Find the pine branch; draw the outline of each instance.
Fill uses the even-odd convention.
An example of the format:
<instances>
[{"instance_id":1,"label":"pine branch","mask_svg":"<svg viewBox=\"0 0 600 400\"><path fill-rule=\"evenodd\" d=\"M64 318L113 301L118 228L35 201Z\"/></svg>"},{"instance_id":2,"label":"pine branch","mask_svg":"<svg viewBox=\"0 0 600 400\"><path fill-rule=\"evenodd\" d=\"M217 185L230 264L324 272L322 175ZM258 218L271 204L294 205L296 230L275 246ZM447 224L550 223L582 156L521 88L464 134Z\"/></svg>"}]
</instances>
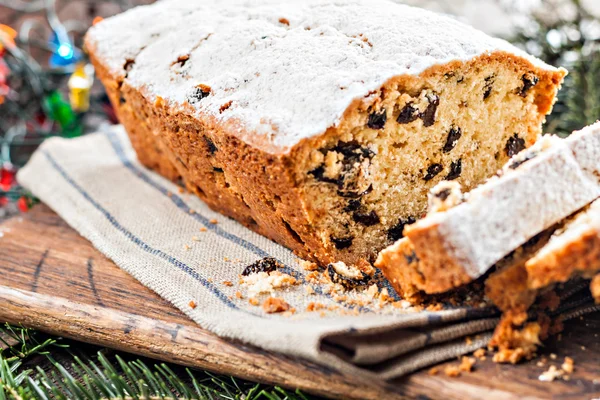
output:
<instances>
[{"instance_id":1,"label":"pine branch","mask_svg":"<svg viewBox=\"0 0 600 400\"><path fill-rule=\"evenodd\" d=\"M128 361L116 354L113 362L101 350L94 360L80 357L71 354L73 362L68 366L60 363L53 359L48 350L52 347L68 349L68 345L60 338L52 338L31 329L7 325L0 327L0 340L4 345L4 349L0 350L0 400L9 399L57 399L61 400L140 399L162 399L166 398L191 399L256 400L260 399L279 400L309 400L306 396L299 391L292 392L278 387L271 387L205 372L186 369L184 373L176 373L168 364L160 363L149 365L140 360ZM46 357L50 360L52 367L48 372L38 366L34 369L24 368L24 361L35 355Z\"/></svg>"}]
</instances>

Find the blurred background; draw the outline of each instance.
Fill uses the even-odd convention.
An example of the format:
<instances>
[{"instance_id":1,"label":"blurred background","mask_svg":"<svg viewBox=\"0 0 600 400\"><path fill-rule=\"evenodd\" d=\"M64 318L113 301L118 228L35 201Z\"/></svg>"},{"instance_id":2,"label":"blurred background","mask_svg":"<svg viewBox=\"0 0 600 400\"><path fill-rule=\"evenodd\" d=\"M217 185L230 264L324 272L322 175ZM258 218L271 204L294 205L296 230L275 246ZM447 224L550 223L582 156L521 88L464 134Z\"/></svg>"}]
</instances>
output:
<instances>
[{"instance_id":1,"label":"blurred background","mask_svg":"<svg viewBox=\"0 0 600 400\"><path fill-rule=\"evenodd\" d=\"M149 1L133 0L0 0L0 218L29 209L36 200L16 184L15 173L42 141L53 136L76 137L95 130L102 123L117 123L115 115L102 88L94 78L94 72L82 48L82 39L85 32L94 22ZM393 0L448 14L494 36L503 37L553 65L566 67L570 72L553 114L548 120L545 131L565 135L576 129L593 122L600 116L600 0Z\"/></svg>"}]
</instances>

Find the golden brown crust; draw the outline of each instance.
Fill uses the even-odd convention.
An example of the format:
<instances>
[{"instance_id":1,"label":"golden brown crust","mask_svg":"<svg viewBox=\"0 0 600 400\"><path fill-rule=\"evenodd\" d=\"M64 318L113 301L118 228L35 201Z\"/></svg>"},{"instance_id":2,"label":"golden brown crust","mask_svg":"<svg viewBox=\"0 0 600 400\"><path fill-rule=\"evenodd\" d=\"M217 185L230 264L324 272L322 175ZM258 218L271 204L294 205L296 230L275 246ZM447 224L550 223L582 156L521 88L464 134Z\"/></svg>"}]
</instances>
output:
<instances>
[{"instance_id":1,"label":"golden brown crust","mask_svg":"<svg viewBox=\"0 0 600 400\"><path fill-rule=\"evenodd\" d=\"M420 303L422 295L421 289L424 285L424 280L423 276L419 271L419 261L414 251L413 245L407 238L403 238L387 248L381 251L374 265L380 269L397 293L405 300L411 301L413 303Z\"/></svg>"},{"instance_id":2,"label":"golden brown crust","mask_svg":"<svg viewBox=\"0 0 600 400\"><path fill-rule=\"evenodd\" d=\"M600 269L600 233L593 229L582 234L576 241L572 241L542 257L536 257L527 262L526 266L528 275L528 283L530 288L542 288L560 282L566 282L574 276L579 274L590 277Z\"/></svg>"},{"instance_id":3,"label":"golden brown crust","mask_svg":"<svg viewBox=\"0 0 600 400\"><path fill-rule=\"evenodd\" d=\"M590 285L590 289L591 293L594 298L596 303L600 305L600 274L598 274L594 276L594 277L591 281Z\"/></svg>"},{"instance_id":4,"label":"golden brown crust","mask_svg":"<svg viewBox=\"0 0 600 400\"><path fill-rule=\"evenodd\" d=\"M424 229L412 225L405 230L405 235L409 238L413 245L416 254L420 261L420 265L419 269L424 277L423 284L419 287L428 294L441 293L471 282L473 278L467 274L463 268L462 263L454 257L452 252L448 248L448 243L445 239L445 237L435 226Z\"/></svg>"}]
</instances>

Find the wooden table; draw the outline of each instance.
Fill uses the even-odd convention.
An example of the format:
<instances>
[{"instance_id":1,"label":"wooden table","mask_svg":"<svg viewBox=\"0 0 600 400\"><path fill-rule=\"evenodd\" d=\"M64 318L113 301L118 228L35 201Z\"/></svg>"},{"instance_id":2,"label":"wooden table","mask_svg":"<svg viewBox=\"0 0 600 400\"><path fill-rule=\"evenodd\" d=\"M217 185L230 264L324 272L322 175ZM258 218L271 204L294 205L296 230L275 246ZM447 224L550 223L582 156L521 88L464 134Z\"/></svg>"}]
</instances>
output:
<instances>
[{"instance_id":1,"label":"wooden table","mask_svg":"<svg viewBox=\"0 0 600 400\"><path fill-rule=\"evenodd\" d=\"M370 382L358 384L354 378L304 360L295 359L219 338L198 326L183 314L121 270L96 250L47 207L41 204L28 213L8 220L1 224L0 251L0 320L24 325L54 334L131 353L266 383L280 385L330 397L383 399L402 398L484 399L563 398L600 398L600 341L596 333L600 333L600 315L596 314L569 323L560 342L555 341L548 344L543 353L556 353L558 358L550 362L559 366L566 355L575 359L576 370L569 381L541 382L537 378L548 366L538 367L534 361L518 366L493 364L490 360L476 363L476 371L454 379L441 374L432 377L425 370L389 384Z\"/></svg>"}]
</instances>

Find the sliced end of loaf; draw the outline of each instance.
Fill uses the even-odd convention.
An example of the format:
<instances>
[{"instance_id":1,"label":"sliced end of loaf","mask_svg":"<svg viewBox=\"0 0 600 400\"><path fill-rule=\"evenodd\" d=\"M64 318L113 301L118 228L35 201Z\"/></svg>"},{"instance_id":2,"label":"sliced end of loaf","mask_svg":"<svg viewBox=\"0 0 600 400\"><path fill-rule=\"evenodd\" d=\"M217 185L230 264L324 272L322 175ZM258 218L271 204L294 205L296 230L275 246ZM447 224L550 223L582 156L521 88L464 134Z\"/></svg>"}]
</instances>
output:
<instances>
[{"instance_id":1,"label":"sliced end of loaf","mask_svg":"<svg viewBox=\"0 0 600 400\"><path fill-rule=\"evenodd\" d=\"M506 53L492 53L465 63L455 62L433 68L417 77L407 76L395 78L366 98L355 102L338 127L332 128L323 136L308 142L296 150L296 178L300 183L309 224L313 227L326 254L325 260L342 260L350 264L366 264L373 262L379 250L403 237L403 227L421 218L427 211L427 192L443 179L456 181L467 191L489 178L510 158L536 141L546 114L550 112L556 94L564 75L564 70L550 71L535 68L526 61ZM454 283L464 282L460 276L447 277Z\"/></svg>"}]
</instances>

